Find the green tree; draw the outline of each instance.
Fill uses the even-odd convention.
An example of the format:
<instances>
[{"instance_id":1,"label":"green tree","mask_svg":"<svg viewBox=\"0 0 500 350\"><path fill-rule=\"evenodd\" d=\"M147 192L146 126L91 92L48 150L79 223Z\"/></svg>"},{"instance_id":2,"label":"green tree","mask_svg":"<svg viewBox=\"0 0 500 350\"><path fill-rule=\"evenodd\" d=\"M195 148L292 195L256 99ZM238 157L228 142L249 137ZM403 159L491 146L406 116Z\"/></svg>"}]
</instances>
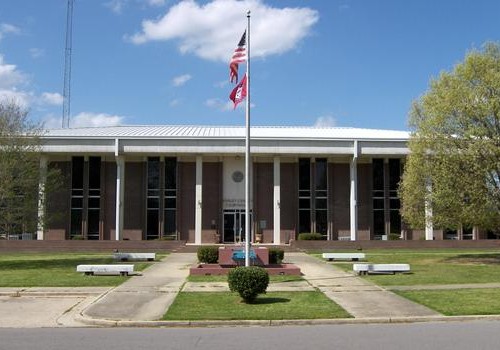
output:
<instances>
[{"instance_id":1,"label":"green tree","mask_svg":"<svg viewBox=\"0 0 500 350\"><path fill-rule=\"evenodd\" d=\"M39 198L41 136L42 130L41 126L31 122L28 117L28 112L13 101L0 102L0 237L4 237L25 232L32 233L36 232L38 225L44 225L47 219L44 215L38 216L38 210L39 200L44 198ZM57 184L59 175L58 169L48 169L47 174L46 189L51 188Z\"/></svg>"},{"instance_id":2,"label":"green tree","mask_svg":"<svg viewBox=\"0 0 500 350\"><path fill-rule=\"evenodd\" d=\"M451 72L442 72L438 78L431 81L429 90L414 102L410 114L410 125L413 131L408 144L410 150L400 188L400 196L402 200L402 215L405 221L414 227L424 228L425 216L425 200L432 206L433 225L443 228L456 228L461 225L470 227L476 225L486 228L498 228L500 220L500 47L498 43L486 43L482 50L474 50L468 53L463 61L455 66Z\"/></svg>"}]
</instances>

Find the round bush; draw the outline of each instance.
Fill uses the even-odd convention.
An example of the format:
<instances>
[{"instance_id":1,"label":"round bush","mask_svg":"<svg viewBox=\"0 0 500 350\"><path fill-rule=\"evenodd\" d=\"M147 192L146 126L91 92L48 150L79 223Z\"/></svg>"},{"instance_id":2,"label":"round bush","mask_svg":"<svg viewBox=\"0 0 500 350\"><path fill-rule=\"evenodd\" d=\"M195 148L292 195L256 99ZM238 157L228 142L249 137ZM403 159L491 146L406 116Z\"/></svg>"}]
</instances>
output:
<instances>
[{"instance_id":1,"label":"round bush","mask_svg":"<svg viewBox=\"0 0 500 350\"><path fill-rule=\"evenodd\" d=\"M325 238L324 236L318 233L300 233L298 236L298 240L324 240Z\"/></svg>"},{"instance_id":2,"label":"round bush","mask_svg":"<svg viewBox=\"0 0 500 350\"><path fill-rule=\"evenodd\" d=\"M269 251L269 264L281 264L284 258L284 252L282 249L274 248L270 248Z\"/></svg>"},{"instance_id":3,"label":"round bush","mask_svg":"<svg viewBox=\"0 0 500 350\"><path fill-rule=\"evenodd\" d=\"M218 247L216 246L204 246L206 247L202 247L198 248L197 255L199 262L203 263L212 264L216 264L218 261Z\"/></svg>"},{"instance_id":4,"label":"round bush","mask_svg":"<svg viewBox=\"0 0 500 350\"><path fill-rule=\"evenodd\" d=\"M263 268L255 266L249 267L237 267L231 270L228 275L228 282L230 290L239 294L245 303L250 303L254 301L258 294L265 293L269 283L269 276L267 271Z\"/></svg>"}]
</instances>

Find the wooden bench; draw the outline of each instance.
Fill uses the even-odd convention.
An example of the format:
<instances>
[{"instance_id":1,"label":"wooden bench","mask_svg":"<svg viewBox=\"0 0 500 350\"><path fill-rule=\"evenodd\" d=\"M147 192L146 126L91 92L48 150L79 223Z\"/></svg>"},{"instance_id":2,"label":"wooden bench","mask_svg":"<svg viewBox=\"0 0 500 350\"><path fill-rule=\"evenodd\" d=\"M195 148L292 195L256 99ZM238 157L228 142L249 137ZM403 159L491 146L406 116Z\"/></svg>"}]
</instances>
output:
<instances>
[{"instance_id":1,"label":"wooden bench","mask_svg":"<svg viewBox=\"0 0 500 350\"><path fill-rule=\"evenodd\" d=\"M107 265L77 265L77 272L82 272L86 275L92 275L96 274L105 275L111 275L118 274L124 276L126 276L134 271L134 265L130 264L111 264Z\"/></svg>"},{"instance_id":2,"label":"wooden bench","mask_svg":"<svg viewBox=\"0 0 500 350\"><path fill-rule=\"evenodd\" d=\"M113 253L113 257L115 260L124 261L154 261L156 257L156 253L135 253L115 252L117 253Z\"/></svg>"},{"instance_id":3,"label":"wooden bench","mask_svg":"<svg viewBox=\"0 0 500 350\"><path fill-rule=\"evenodd\" d=\"M353 264L353 271L359 275L364 274L377 273L384 274L393 273L391 274L410 272L410 264Z\"/></svg>"},{"instance_id":4,"label":"wooden bench","mask_svg":"<svg viewBox=\"0 0 500 350\"><path fill-rule=\"evenodd\" d=\"M323 259L327 259L328 261L339 260L348 260L357 261L361 259L365 259L365 254L363 253L323 253L322 255Z\"/></svg>"}]
</instances>

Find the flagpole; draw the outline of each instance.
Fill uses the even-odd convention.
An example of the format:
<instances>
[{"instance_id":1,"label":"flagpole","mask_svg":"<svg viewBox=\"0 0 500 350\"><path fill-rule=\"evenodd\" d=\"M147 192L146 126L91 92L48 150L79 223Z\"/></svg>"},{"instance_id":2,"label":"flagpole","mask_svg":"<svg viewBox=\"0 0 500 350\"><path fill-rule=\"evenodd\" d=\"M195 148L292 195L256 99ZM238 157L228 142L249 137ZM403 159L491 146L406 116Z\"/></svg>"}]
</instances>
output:
<instances>
[{"instance_id":1,"label":"flagpole","mask_svg":"<svg viewBox=\"0 0 500 350\"><path fill-rule=\"evenodd\" d=\"M245 122L246 120L245 161L245 232L245 265L246 267L250 266L250 229L251 225L250 214L250 185L251 181L250 166L250 10L247 13L246 47L247 54L246 75L246 89L247 93L246 100L246 115Z\"/></svg>"}]
</instances>

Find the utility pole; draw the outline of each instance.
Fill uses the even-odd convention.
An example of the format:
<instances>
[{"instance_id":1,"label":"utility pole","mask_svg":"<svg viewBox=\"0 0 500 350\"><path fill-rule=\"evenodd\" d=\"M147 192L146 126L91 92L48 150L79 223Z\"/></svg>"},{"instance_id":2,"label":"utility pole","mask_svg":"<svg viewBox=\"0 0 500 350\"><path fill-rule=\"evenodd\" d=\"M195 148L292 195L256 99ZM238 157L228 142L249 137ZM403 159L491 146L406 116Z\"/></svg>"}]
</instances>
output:
<instances>
[{"instance_id":1,"label":"utility pole","mask_svg":"<svg viewBox=\"0 0 500 350\"><path fill-rule=\"evenodd\" d=\"M62 124L62 128L69 128L70 111L71 93L71 66L72 44L72 26L73 8L74 0L68 0L67 5L66 33L65 44L64 78L63 97L63 107Z\"/></svg>"}]
</instances>

